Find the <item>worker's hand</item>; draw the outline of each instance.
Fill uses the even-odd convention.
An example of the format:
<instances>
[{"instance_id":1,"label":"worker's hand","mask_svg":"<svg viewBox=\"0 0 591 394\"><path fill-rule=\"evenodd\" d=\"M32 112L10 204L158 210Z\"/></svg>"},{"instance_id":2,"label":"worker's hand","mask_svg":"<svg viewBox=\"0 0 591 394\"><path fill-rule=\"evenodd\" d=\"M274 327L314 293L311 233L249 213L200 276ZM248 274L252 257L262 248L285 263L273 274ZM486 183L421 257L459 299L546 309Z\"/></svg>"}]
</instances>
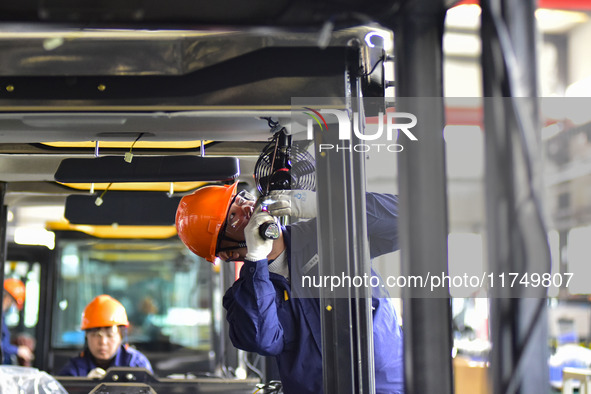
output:
<instances>
[{"instance_id":1,"label":"worker's hand","mask_svg":"<svg viewBox=\"0 0 591 394\"><path fill-rule=\"evenodd\" d=\"M271 191L267 199L274 201L268 205L268 212L274 216L293 216L306 219L316 217L316 193L312 191L302 190L277 190Z\"/></svg>"},{"instance_id":2,"label":"worker's hand","mask_svg":"<svg viewBox=\"0 0 591 394\"><path fill-rule=\"evenodd\" d=\"M87 375L88 378L97 379L103 378L105 376L106 372L105 370L99 367L92 369Z\"/></svg>"},{"instance_id":3,"label":"worker's hand","mask_svg":"<svg viewBox=\"0 0 591 394\"><path fill-rule=\"evenodd\" d=\"M262 210L262 206L258 206L253 213L244 231L245 239L247 246L247 253L244 259L251 261L257 261L265 259L271 251L273 246L273 239L263 239L259 232L259 227L265 223L270 222L276 222L276 219L267 212Z\"/></svg>"},{"instance_id":4,"label":"worker's hand","mask_svg":"<svg viewBox=\"0 0 591 394\"><path fill-rule=\"evenodd\" d=\"M28 334L22 333L20 333L16 335L14 339L14 343L18 346L24 346L28 347L32 351L34 350L36 346L36 342L35 338L34 338Z\"/></svg>"},{"instance_id":5,"label":"worker's hand","mask_svg":"<svg viewBox=\"0 0 591 394\"><path fill-rule=\"evenodd\" d=\"M24 362L28 362L34 359L34 355L29 347L25 346L18 346L17 351L17 356L21 358Z\"/></svg>"}]
</instances>

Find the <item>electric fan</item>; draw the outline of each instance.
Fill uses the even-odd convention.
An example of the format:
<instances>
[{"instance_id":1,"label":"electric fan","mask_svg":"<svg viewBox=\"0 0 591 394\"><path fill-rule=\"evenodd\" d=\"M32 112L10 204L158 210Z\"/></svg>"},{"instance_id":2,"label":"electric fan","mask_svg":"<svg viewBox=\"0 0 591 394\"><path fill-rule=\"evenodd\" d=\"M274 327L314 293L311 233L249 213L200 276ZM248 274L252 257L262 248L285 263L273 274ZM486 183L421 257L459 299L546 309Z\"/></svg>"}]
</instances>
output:
<instances>
[{"instance_id":1,"label":"electric fan","mask_svg":"<svg viewBox=\"0 0 591 394\"><path fill-rule=\"evenodd\" d=\"M263 199L273 190L287 190L291 189L315 191L315 167L314 158L303 148L298 144L292 144L291 137L287 135L286 130L280 126L278 122L273 122L269 117L268 123L274 134L269 144L264 148L255 165L254 176L257 188ZM259 227L259 235L265 239L277 239L280 235L279 226L274 222L266 222Z\"/></svg>"},{"instance_id":2,"label":"electric fan","mask_svg":"<svg viewBox=\"0 0 591 394\"><path fill-rule=\"evenodd\" d=\"M255 183L259 192L264 196L274 190L285 190L294 189L315 191L315 164L314 159L310 153L300 144L292 144L291 136L287 135L285 128L282 128L274 134L269 144L264 148L255 165L254 172ZM278 123L273 123L269 120L270 125L278 126Z\"/></svg>"}]
</instances>

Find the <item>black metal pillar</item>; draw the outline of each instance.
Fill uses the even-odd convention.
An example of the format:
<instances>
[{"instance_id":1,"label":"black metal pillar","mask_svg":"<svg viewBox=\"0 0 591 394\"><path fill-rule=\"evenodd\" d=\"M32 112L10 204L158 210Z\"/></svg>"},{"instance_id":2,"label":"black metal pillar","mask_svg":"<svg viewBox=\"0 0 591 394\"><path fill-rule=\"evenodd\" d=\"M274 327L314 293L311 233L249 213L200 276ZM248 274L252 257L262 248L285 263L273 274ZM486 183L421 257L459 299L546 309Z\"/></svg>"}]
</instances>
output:
<instances>
[{"instance_id":1,"label":"black metal pillar","mask_svg":"<svg viewBox=\"0 0 591 394\"><path fill-rule=\"evenodd\" d=\"M2 295L4 290L3 282L4 284L4 269L7 256L7 215L8 211L7 207L4 203L7 184L4 182L0 182L0 283L2 283ZM0 365L4 359L3 350L0 344ZM4 315L4 311L0 311L0 327L3 321ZM3 295L0 299L3 300Z\"/></svg>"},{"instance_id":2,"label":"black metal pillar","mask_svg":"<svg viewBox=\"0 0 591 394\"><path fill-rule=\"evenodd\" d=\"M393 30L395 39L396 97L396 110L413 113L419 121L413 131L419 140L404 144L404 150L398 156L400 205L400 246L403 275L429 276L428 272L447 275L447 237L448 231L445 158L443 132L444 122L442 52L443 26L446 8L443 1L419 0L405 2L397 14ZM439 393L452 394L453 388L451 355L452 349L451 309L448 288L438 288L435 293L428 294L422 289L408 287L403 293L404 309L405 377L407 394Z\"/></svg>"},{"instance_id":3,"label":"black metal pillar","mask_svg":"<svg viewBox=\"0 0 591 394\"><path fill-rule=\"evenodd\" d=\"M559 236L558 249L558 272L561 274L568 273L567 253L566 253L568 246L568 229L560 229L558 232ZM568 293L566 285L564 283L559 289L558 299L568 297Z\"/></svg>"},{"instance_id":4,"label":"black metal pillar","mask_svg":"<svg viewBox=\"0 0 591 394\"><path fill-rule=\"evenodd\" d=\"M53 292L55 288L55 280L57 268L56 253L40 246L37 250L40 251L32 260L37 260L41 265L40 279L39 308L39 314L35 332L36 343L35 352L35 359L32 366L47 371L52 371L54 366L50 362L50 351L53 314L53 308L56 296Z\"/></svg>"},{"instance_id":5,"label":"black metal pillar","mask_svg":"<svg viewBox=\"0 0 591 394\"><path fill-rule=\"evenodd\" d=\"M318 200L319 264L319 277L348 275L349 277L370 275L369 252L366 243L367 236L366 227L364 159L363 152L355 152L352 147L359 141L354 137L350 140L338 140L338 133L334 131L316 133L315 140L316 152L320 143L327 143L344 147L344 149L324 151L316 156L318 185L317 196ZM333 290L322 287L320 295L324 393L365 394L375 392L371 303L371 290L364 287ZM358 78L360 57L359 49L353 46L348 52L348 89L352 112L362 113L359 100L361 90Z\"/></svg>"},{"instance_id":6,"label":"black metal pillar","mask_svg":"<svg viewBox=\"0 0 591 394\"><path fill-rule=\"evenodd\" d=\"M540 128L537 95L535 20L534 13L536 5L534 0L487 0L481 2L482 10L483 73L484 99L488 255L489 269L497 274L510 273L525 274L550 272L549 253L545 227L542 218L540 175L537 160L540 155ZM491 360L491 378L494 393L500 394L549 392L547 341L546 290L518 285L492 288L490 325L492 345Z\"/></svg>"}]
</instances>

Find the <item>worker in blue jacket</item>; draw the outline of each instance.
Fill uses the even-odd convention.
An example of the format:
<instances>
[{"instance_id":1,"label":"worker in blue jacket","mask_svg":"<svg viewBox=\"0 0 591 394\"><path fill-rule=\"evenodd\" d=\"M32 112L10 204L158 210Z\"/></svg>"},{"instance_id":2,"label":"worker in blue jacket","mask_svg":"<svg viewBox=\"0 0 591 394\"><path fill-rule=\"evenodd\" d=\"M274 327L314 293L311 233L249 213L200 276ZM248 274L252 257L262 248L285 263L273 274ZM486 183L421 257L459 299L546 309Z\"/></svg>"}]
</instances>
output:
<instances>
[{"instance_id":1,"label":"worker in blue jacket","mask_svg":"<svg viewBox=\"0 0 591 394\"><path fill-rule=\"evenodd\" d=\"M299 198L292 198L297 194L280 192L270 198L277 202L268 206L267 210L255 205L255 198L243 191L237 194L236 184L229 186L208 186L182 198L177 211L176 221L179 238L195 253L211 262L217 257L226 261L244 261L239 278L227 291L223 300L230 328L230 339L237 348L276 358L285 394L322 393L323 389L320 313L319 298L292 297L291 280L293 276L305 274L314 270L314 257L317 253L315 220L302 221L282 228L277 240L263 239L259 234L259 226L274 220L272 215L281 216L287 214L307 218L303 212L315 199L312 192L298 191ZM376 393L404 393L403 371L402 334L392 302L385 294L376 292L372 298L373 314L375 377ZM367 193L367 222L371 258L398 249L397 226L397 197L392 195Z\"/></svg>"},{"instance_id":2,"label":"worker in blue jacket","mask_svg":"<svg viewBox=\"0 0 591 394\"><path fill-rule=\"evenodd\" d=\"M3 357L1 364L17 364L19 357L25 366L30 364L34 358L31 347L23 345L16 345L11 342L11 338L10 331L3 316L2 321L1 334L1 346ZM26 296L26 289L25 285L20 279L14 278L8 278L4 280L4 288L2 302L2 311L3 315L14 305L20 311L23 309Z\"/></svg>"},{"instance_id":3,"label":"worker in blue jacket","mask_svg":"<svg viewBox=\"0 0 591 394\"><path fill-rule=\"evenodd\" d=\"M141 367L153 372L151 365L147 357L140 352L128 346L123 340L126 335L126 330L129 325L125 309L119 301L107 295L98 295L85 308L82 317L81 329L85 331L85 337L86 343L85 348L77 357L71 358L58 374L60 376L80 376L94 378L102 378L109 367L121 366L130 367Z\"/></svg>"}]
</instances>

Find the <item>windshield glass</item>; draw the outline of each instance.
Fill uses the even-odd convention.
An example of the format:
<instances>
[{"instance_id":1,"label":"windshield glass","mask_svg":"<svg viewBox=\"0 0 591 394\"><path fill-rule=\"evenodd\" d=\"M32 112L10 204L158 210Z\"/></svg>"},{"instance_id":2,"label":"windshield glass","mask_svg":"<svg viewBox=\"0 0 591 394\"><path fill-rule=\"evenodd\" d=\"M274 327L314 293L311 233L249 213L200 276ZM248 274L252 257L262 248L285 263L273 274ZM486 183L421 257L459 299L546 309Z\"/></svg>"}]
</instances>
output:
<instances>
[{"instance_id":1,"label":"windshield glass","mask_svg":"<svg viewBox=\"0 0 591 394\"><path fill-rule=\"evenodd\" d=\"M15 304L4 312L3 317L4 321L14 336L15 337L26 334L35 337L35 327L38 321L39 313L39 299L40 263L36 262L20 261L9 261L4 267L4 278L15 278L20 280L25 284L26 290L25 302L22 310L18 310Z\"/></svg>"},{"instance_id":2,"label":"windshield glass","mask_svg":"<svg viewBox=\"0 0 591 394\"><path fill-rule=\"evenodd\" d=\"M52 348L62 348L83 347L85 334L80 329L81 315L85 306L97 295L108 294L120 301L126 309L130 325L128 332L128 341L140 350L147 351L163 352L185 348L208 351L211 347L212 315L211 311L212 279L211 264L206 264L187 250L178 239L159 241L141 240L137 241L92 239L60 239L56 247L58 253L57 300L54 308Z\"/></svg>"}]
</instances>

